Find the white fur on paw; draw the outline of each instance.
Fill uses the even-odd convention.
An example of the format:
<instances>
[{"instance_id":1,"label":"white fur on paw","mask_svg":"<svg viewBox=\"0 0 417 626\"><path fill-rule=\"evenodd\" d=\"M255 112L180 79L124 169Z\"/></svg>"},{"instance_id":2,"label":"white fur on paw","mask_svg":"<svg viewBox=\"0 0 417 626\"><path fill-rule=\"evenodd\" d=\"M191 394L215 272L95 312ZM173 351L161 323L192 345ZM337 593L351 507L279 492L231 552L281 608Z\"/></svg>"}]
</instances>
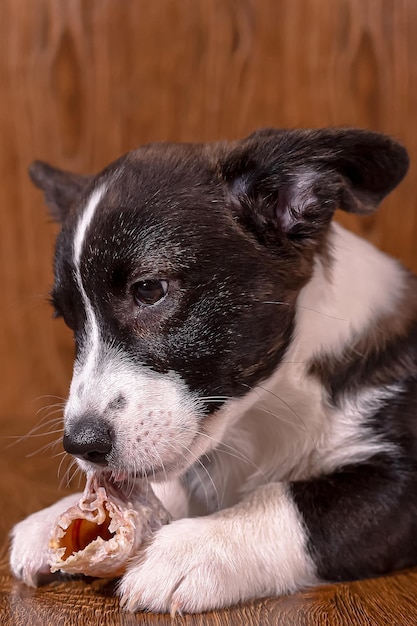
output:
<instances>
[{"instance_id":1,"label":"white fur on paw","mask_svg":"<svg viewBox=\"0 0 417 626\"><path fill-rule=\"evenodd\" d=\"M11 535L10 567L14 576L30 586L36 586L40 576L51 573L48 562L49 556L49 541L52 529L59 515L63 513L68 507L78 501L80 494L73 494L46 508L31 515L14 526Z\"/></svg>"},{"instance_id":2,"label":"white fur on paw","mask_svg":"<svg viewBox=\"0 0 417 626\"><path fill-rule=\"evenodd\" d=\"M121 605L129 611L146 610L158 612L170 612L172 616L176 613L194 613L223 607L237 602L246 591L241 588L242 574L238 569L229 551L231 538L221 532L221 526L210 518L180 520L162 528L155 535L154 539L141 556L133 562L121 582L118 591L121 598Z\"/></svg>"}]
</instances>

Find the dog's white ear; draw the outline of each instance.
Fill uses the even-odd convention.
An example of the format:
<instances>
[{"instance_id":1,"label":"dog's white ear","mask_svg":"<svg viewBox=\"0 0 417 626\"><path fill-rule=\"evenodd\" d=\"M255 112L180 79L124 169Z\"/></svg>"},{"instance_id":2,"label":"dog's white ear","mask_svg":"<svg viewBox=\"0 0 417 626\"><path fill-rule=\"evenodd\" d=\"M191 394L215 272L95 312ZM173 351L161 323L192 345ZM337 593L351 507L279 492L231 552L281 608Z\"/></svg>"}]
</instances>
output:
<instances>
[{"instance_id":1,"label":"dog's white ear","mask_svg":"<svg viewBox=\"0 0 417 626\"><path fill-rule=\"evenodd\" d=\"M229 196L234 204L263 227L274 225L290 235L298 238L316 236L329 222L336 208L359 214L367 214L373 211L390 191L395 188L407 172L409 160L406 150L398 142L387 136L361 129L332 129L291 131L267 129L259 131L236 143L225 157L221 165L222 174L228 185Z\"/></svg>"},{"instance_id":2,"label":"dog's white ear","mask_svg":"<svg viewBox=\"0 0 417 626\"><path fill-rule=\"evenodd\" d=\"M61 223L65 218L69 209L77 200L90 181L90 177L67 172L53 167L42 161L34 161L29 168L29 175L34 184L44 192L45 201L49 208L52 216L56 221Z\"/></svg>"}]
</instances>

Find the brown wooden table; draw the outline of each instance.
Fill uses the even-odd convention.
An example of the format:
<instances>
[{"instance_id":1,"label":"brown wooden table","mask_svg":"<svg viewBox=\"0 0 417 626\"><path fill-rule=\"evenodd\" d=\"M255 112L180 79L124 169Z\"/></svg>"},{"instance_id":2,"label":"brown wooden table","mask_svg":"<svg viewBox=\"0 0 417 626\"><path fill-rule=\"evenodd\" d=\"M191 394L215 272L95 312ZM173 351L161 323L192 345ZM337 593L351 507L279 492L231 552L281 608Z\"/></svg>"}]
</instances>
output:
<instances>
[{"instance_id":1,"label":"brown wooden table","mask_svg":"<svg viewBox=\"0 0 417 626\"><path fill-rule=\"evenodd\" d=\"M1 505L0 528L3 540L3 549L0 556L0 626L99 626L161 625L182 625L203 626L272 624L281 626L322 625L417 626L417 570L397 573L386 577L347 584L331 585L276 599L264 599L222 611L172 619L167 615L129 614L120 610L117 599L112 595L112 583L107 581L87 580L53 583L39 589L31 589L13 579L8 571L7 556L8 533L13 523L33 511L51 503L64 493L58 490L59 480L56 475L56 465L49 454L26 457L27 452L33 449L33 444L26 442L4 449L7 442L3 437L0 442L0 501Z\"/></svg>"}]
</instances>

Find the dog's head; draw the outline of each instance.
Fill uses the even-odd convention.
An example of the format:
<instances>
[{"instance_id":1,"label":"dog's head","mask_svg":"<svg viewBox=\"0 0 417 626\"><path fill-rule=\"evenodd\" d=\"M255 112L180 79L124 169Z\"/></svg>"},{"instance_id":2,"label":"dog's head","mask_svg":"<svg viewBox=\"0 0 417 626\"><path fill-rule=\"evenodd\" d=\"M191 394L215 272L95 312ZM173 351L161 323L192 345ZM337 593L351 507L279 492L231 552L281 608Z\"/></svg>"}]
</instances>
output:
<instances>
[{"instance_id":1,"label":"dog's head","mask_svg":"<svg viewBox=\"0 0 417 626\"><path fill-rule=\"evenodd\" d=\"M43 190L54 217L63 225L56 245L55 278L52 299L57 313L75 333L76 353L74 373L65 414L64 447L80 459L81 467L101 466L118 474L163 476L181 472L219 441L230 422L228 406L267 377L278 367L292 339L297 295L311 276L315 256L332 257L326 245L326 235L335 208L364 214L372 211L386 194L396 186L406 172L408 161L405 150L388 137L364 131L338 129L311 131L263 130L235 143L147 145L117 160L94 178L70 174L36 161L31 168L32 180Z\"/></svg>"}]
</instances>

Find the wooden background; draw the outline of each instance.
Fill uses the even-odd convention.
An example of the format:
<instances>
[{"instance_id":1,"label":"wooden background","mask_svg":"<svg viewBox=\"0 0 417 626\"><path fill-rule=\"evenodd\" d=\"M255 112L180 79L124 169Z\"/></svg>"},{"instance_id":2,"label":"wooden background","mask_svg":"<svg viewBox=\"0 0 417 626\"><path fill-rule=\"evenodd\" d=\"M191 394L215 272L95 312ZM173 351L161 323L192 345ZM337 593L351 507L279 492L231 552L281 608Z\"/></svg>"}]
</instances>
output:
<instances>
[{"instance_id":1,"label":"wooden background","mask_svg":"<svg viewBox=\"0 0 417 626\"><path fill-rule=\"evenodd\" d=\"M31 186L26 171L31 160L39 157L59 166L84 173L95 171L122 153L144 142L162 140L208 140L240 137L259 127L270 125L315 127L340 124L367 127L393 134L407 145L413 162L407 179L373 218L342 220L417 271L417 1L409 0L0 0L0 388L0 436L24 434L38 420L37 409L55 401L43 395L65 397L71 373L72 339L61 321L53 322L46 298L52 281L51 258L56 227L48 219L40 193Z\"/></svg>"}]
</instances>

